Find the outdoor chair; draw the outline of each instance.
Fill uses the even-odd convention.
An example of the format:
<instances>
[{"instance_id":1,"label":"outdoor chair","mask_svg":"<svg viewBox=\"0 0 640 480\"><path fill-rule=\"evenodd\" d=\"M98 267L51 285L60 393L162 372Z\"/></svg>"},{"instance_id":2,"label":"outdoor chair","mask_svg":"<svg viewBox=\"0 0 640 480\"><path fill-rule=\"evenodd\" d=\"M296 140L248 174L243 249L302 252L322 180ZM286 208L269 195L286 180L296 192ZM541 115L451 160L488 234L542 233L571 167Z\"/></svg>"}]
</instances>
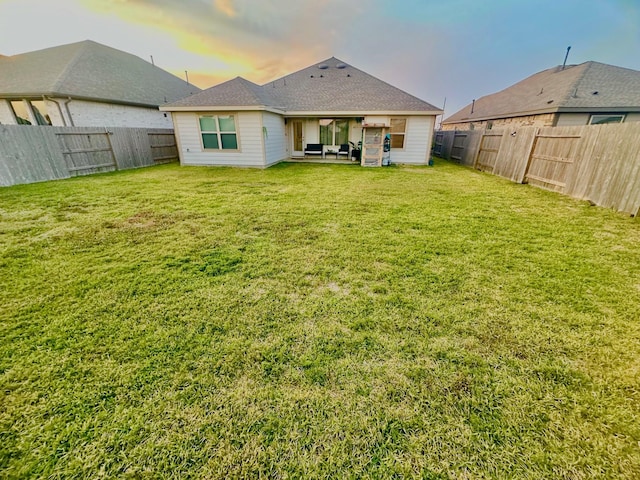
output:
<instances>
[{"instance_id":1,"label":"outdoor chair","mask_svg":"<svg viewBox=\"0 0 640 480\"><path fill-rule=\"evenodd\" d=\"M336 158L337 158L342 155L348 158L349 158L349 144L341 144L338 151L337 152Z\"/></svg>"}]
</instances>

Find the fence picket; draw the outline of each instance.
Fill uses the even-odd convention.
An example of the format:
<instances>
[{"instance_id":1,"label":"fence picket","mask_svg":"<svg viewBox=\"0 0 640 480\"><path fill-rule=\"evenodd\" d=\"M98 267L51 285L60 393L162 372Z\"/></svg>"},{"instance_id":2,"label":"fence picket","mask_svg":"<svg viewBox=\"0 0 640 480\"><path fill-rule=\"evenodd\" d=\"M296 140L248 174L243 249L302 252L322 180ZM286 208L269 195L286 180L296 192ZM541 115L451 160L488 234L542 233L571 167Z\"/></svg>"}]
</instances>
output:
<instances>
[{"instance_id":1,"label":"fence picket","mask_svg":"<svg viewBox=\"0 0 640 480\"><path fill-rule=\"evenodd\" d=\"M440 131L436 133L441 157L455 160L462 164L508 178L512 180L555 191L634 215L640 214L640 121L620 124L565 127L522 127L506 130Z\"/></svg>"},{"instance_id":2,"label":"fence picket","mask_svg":"<svg viewBox=\"0 0 640 480\"><path fill-rule=\"evenodd\" d=\"M98 129L94 127L64 127L9 125L0 125L0 186L5 186L66 178L72 176L147 166L178 159L177 147L173 130L163 129L119 128Z\"/></svg>"}]
</instances>

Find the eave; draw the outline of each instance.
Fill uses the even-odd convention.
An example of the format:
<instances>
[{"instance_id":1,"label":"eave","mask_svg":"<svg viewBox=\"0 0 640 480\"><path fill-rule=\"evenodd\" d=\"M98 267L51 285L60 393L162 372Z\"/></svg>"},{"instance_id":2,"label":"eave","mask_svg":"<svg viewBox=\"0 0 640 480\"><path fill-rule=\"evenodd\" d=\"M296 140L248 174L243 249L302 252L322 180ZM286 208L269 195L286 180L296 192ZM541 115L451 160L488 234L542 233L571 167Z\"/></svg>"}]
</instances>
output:
<instances>
[{"instance_id":1,"label":"eave","mask_svg":"<svg viewBox=\"0 0 640 480\"><path fill-rule=\"evenodd\" d=\"M0 93L0 99L4 99L12 101L14 100L29 99L56 98L86 101L104 103L123 105L150 108L158 108L159 104L153 104L133 102L104 98L81 96L58 92L40 92L36 93L28 92L23 93Z\"/></svg>"},{"instance_id":2,"label":"eave","mask_svg":"<svg viewBox=\"0 0 640 480\"><path fill-rule=\"evenodd\" d=\"M386 111L362 110L356 111L319 111L312 110L308 111L286 111L284 116L291 117L349 117L374 116L436 116L442 114L443 110L415 111L394 111L390 110Z\"/></svg>"},{"instance_id":3,"label":"eave","mask_svg":"<svg viewBox=\"0 0 640 480\"><path fill-rule=\"evenodd\" d=\"M242 111L265 111L283 115L285 112L274 107L260 106L208 106L163 106L159 107L160 111L177 112L219 112Z\"/></svg>"}]
</instances>

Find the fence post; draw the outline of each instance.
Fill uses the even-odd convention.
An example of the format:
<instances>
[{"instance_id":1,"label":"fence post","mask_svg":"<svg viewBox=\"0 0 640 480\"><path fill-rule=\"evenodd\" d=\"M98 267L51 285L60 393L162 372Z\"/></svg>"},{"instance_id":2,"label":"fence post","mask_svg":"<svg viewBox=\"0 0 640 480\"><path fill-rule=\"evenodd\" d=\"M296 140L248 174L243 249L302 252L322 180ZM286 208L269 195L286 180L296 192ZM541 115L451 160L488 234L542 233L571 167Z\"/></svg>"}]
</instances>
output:
<instances>
[{"instance_id":1,"label":"fence post","mask_svg":"<svg viewBox=\"0 0 640 480\"><path fill-rule=\"evenodd\" d=\"M537 143L538 135L540 130L539 126L535 129L533 141L531 142L531 146L528 154L527 159L520 183L524 184L527 183L527 175L530 168L533 155Z\"/></svg>"},{"instance_id":2,"label":"fence post","mask_svg":"<svg viewBox=\"0 0 640 480\"><path fill-rule=\"evenodd\" d=\"M119 170L118 162L113 147L110 136L113 133L109 132L109 131L107 127L103 127L105 128L105 133L109 147L114 164L114 166L115 170Z\"/></svg>"},{"instance_id":3,"label":"fence post","mask_svg":"<svg viewBox=\"0 0 640 480\"><path fill-rule=\"evenodd\" d=\"M477 164L479 156L480 151L485 137L485 131L483 131L480 136L480 141L479 141L475 151L474 154L473 169L476 170L477 168Z\"/></svg>"}]
</instances>

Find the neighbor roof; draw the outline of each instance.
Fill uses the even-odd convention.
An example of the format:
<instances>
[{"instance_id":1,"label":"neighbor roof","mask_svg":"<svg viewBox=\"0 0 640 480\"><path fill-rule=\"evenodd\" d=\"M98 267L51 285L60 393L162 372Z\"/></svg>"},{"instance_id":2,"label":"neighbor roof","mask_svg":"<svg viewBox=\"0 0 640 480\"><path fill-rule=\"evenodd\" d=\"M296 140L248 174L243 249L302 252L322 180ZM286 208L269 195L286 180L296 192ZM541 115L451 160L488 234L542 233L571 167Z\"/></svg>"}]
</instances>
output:
<instances>
[{"instance_id":1,"label":"neighbor roof","mask_svg":"<svg viewBox=\"0 0 640 480\"><path fill-rule=\"evenodd\" d=\"M251 106L276 109L289 114L320 113L325 112L358 113L387 112L414 112L439 114L442 110L354 67L334 57L326 60L260 86L239 77L233 80L210 88L197 95L177 101L163 107L167 110L185 110L189 107L203 108L210 107L224 108L234 106L247 107Z\"/></svg>"},{"instance_id":2,"label":"neighbor roof","mask_svg":"<svg viewBox=\"0 0 640 480\"><path fill-rule=\"evenodd\" d=\"M12 56L0 58L0 97L9 98L52 96L59 96L156 107L200 91L200 89L134 55L89 40L81 42L59 46Z\"/></svg>"},{"instance_id":3,"label":"neighbor roof","mask_svg":"<svg viewBox=\"0 0 640 480\"><path fill-rule=\"evenodd\" d=\"M640 71L590 61L578 65L558 66L535 74L499 92L480 98L444 120L442 124L468 122L554 112L640 111Z\"/></svg>"}]
</instances>

